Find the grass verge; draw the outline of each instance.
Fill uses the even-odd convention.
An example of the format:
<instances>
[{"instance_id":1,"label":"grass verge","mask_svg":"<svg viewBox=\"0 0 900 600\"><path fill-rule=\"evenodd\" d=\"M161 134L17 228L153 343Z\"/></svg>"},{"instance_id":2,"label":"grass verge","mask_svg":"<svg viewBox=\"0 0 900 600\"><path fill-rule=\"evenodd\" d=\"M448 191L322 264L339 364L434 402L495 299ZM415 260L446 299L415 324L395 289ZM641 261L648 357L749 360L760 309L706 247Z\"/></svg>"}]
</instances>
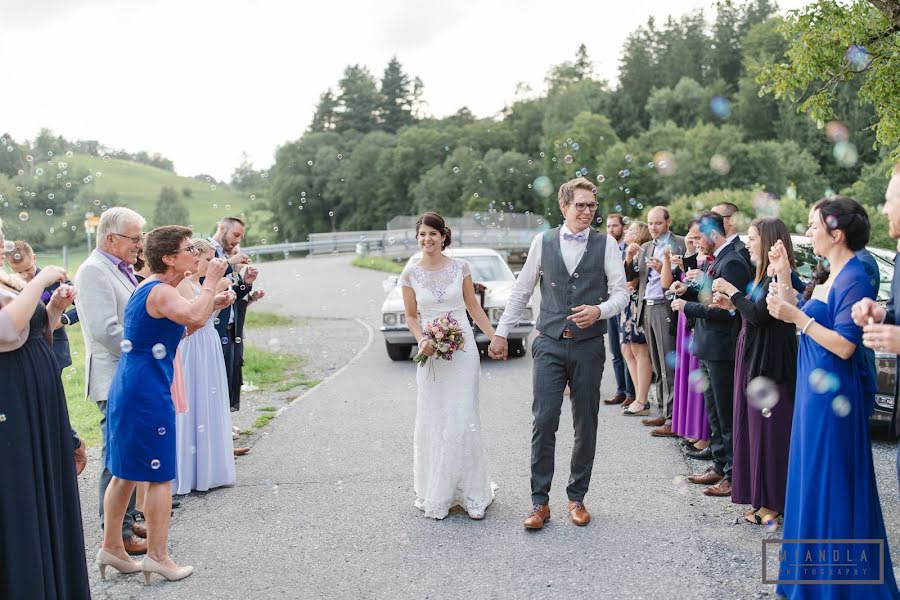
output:
<instances>
[{"instance_id":1,"label":"grass verge","mask_svg":"<svg viewBox=\"0 0 900 600\"><path fill-rule=\"evenodd\" d=\"M352 265L357 267L387 272L397 274L401 273L403 269L403 264L397 261L377 256L361 256L354 258L351 262Z\"/></svg>"},{"instance_id":2,"label":"grass verge","mask_svg":"<svg viewBox=\"0 0 900 600\"><path fill-rule=\"evenodd\" d=\"M275 418L275 414L272 412L266 412L260 415L259 415L254 423L254 428L261 428L268 424L271 420Z\"/></svg>"},{"instance_id":3,"label":"grass verge","mask_svg":"<svg viewBox=\"0 0 900 600\"><path fill-rule=\"evenodd\" d=\"M259 328L289 326L295 324L295 319L274 313L270 312L253 310L248 310L245 322L245 328L252 329Z\"/></svg>"},{"instance_id":4,"label":"grass verge","mask_svg":"<svg viewBox=\"0 0 900 600\"><path fill-rule=\"evenodd\" d=\"M89 446L99 445L101 438L99 425L101 414L96 404L92 401L85 399L85 388L84 345L80 323L67 328L73 364L62 371L62 377L71 424L81 439Z\"/></svg>"}]
</instances>

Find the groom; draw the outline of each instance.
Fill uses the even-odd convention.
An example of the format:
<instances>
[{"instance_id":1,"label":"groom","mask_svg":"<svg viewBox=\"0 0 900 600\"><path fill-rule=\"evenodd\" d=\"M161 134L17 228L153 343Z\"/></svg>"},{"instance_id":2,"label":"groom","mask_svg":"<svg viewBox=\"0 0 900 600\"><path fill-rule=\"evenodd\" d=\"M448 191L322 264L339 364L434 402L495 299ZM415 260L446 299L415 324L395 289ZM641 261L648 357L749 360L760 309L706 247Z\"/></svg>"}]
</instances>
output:
<instances>
[{"instance_id":1,"label":"groom","mask_svg":"<svg viewBox=\"0 0 900 600\"><path fill-rule=\"evenodd\" d=\"M577 525L586 525L591 517L583 503L590 481L595 452L601 381L605 357L604 335L607 319L621 313L628 301L625 273L618 245L610 235L590 229L598 206L594 184L584 178L577 178L562 184L558 195L559 207L565 221L564 225L536 236L531 245L526 262L518 278L489 349L491 358L506 359L508 355L507 333L518 322L536 284L540 283L541 303L537 326L538 334L533 343L533 427L531 457L532 510L524 522L525 529L541 529L550 516L549 494L554 472L555 443L565 388L569 386L575 436L569 483L567 488L569 517Z\"/></svg>"}]
</instances>

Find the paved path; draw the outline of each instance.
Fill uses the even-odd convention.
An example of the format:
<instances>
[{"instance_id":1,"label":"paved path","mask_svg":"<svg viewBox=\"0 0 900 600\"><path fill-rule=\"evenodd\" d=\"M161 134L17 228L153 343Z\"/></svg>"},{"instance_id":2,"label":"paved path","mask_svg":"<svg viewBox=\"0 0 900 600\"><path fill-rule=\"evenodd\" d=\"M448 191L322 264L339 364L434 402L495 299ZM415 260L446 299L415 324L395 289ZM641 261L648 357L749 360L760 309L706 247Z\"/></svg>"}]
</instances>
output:
<instances>
[{"instance_id":1,"label":"paved path","mask_svg":"<svg viewBox=\"0 0 900 600\"><path fill-rule=\"evenodd\" d=\"M251 454L239 461L237 486L185 498L172 524L171 547L176 560L196 566L195 574L179 584L160 581L143 589L140 576L118 576L101 583L95 566L90 569L96 598L614 598L749 598L774 595L774 587L761 585L761 540L770 535L760 528L734 524L739 509L726 500L703 497L697 487L675 479L705 465L689 464L673 439L650 439L638 419L619 417L615 408L601 407L598 452L587 504L595 520L587 527L577 528L565 518L565 487L572 443L571 416L566 402L558 436L556 475L551 496L552 520L542 532L525 532L520 525L529 508L530 383L531 357L501 362L483 361L481 397L483 427L493 480L499 485L496 500L481 523L455 512L441 522L425 519L412 503L412 438L415 407L414 364L390 362L378 331L384 274L352 268L344 256L263 264L261 283L270 293L269 309L306 317L360 319L358 331L343 342L347 362L359 353L355 363L299 400L273 422L268 436L260 437ZM900 549L900 514L891 444L879 443L876 450L882 497L893 547ZM93 513L97 488L89 479L82 482L85 513ZM87 515L87 551L92 557L99 543L95 518ZM610 373L604 378L604 398L610 393Z\"/></svg>"}]
</instances>

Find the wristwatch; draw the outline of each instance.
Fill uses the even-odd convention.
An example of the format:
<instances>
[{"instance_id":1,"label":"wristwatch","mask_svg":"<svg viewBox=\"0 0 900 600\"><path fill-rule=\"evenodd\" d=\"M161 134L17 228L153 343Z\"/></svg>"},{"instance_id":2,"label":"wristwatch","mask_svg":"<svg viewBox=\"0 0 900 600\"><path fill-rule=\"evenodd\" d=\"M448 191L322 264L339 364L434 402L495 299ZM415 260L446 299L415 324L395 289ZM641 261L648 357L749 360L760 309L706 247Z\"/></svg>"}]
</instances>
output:
<instances>
[{"instance_id":1,"label":"wristwatch","mask_svg":"<svg viewBox=\"0 0 900 600\"><path fill-rule=\"evenodd\" d=\"M60 317L60 321L63 326L67 326L72 324L71 323L67 315L63 313Z\"/></svg>"}]
</instances>

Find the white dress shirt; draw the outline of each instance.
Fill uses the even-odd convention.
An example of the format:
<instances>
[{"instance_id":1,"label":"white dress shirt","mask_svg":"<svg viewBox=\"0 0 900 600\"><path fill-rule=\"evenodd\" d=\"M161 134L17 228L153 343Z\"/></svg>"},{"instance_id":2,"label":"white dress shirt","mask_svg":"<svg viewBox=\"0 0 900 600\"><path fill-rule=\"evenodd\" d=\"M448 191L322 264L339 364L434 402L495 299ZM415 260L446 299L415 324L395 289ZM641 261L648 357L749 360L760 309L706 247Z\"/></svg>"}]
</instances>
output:
<instances>
[{"instance_id":1,"label":"white dress shirt","mask_svg":"<svg viewBox=\"0 0 900 600\"><path fill-rule=\"evenodd\" d=\"M226 260L229 258L224 249L222 245L213 237L209 237L208 240L214 248L215 254L217 258L221 258ZM231 310L229 314L229 319L228 324L231 325L235 322L235 310Z\"/></svg>"},{"instance_id":2,"label":"white dress shirt","mask_svg":"<svg viewBox=\"0 0 900 600\"><path fill-rule=\"evenodd\" d=\"M648 269L648 280L645 294L645 298L650 299L663 299L665 292L662 287L661 280L661 274L657 271L648 267L644 267ZM664 235L656 239L651 246L652 252L652 256L662 261L664 257L664 250L667 245L671 245L672 237L671 230Z\"/></svg>"},{"instance_id":3,"label":"white dress shirt","mask_svg":"<svg viewBox=\"0 0 900 600\"><path fill-rule=\"evenodd\" d=\"M541 275L542 259L543 234L538 234L533 240L525 263L511 292L509 300L496 330L496 335L506 338L509 332L519 321L523 311L532 295ZM618 242L611 236L605 234L606 239L605 260L605 269L608 291L608 299L598 298L601 318L607 319L622 312L630 299L626 284L626 278ZM574 235L564 224L559 231L562 258L570 275L574 273L577 266L586 251L587 243L563 239L565 234Z\"/></svg>"}]
</instances>

